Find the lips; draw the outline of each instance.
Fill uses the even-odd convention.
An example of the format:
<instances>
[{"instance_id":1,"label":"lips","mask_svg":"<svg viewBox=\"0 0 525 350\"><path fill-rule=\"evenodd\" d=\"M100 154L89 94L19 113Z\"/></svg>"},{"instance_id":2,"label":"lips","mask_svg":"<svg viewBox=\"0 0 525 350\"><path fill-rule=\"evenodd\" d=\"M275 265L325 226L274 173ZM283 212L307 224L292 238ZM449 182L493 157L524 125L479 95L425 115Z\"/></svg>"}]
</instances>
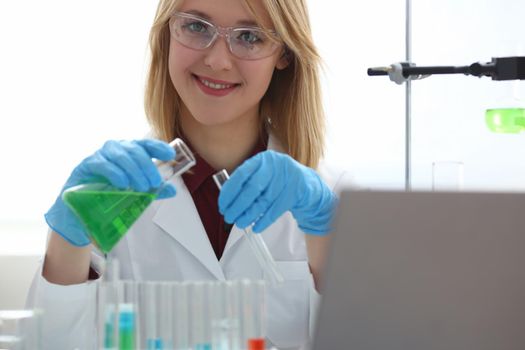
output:
<instances>
[{"instance_id":1,"label":"lips","mask_svg":"<svg viewBox=\"0 0 525 350\"><path fill-rule=\"evenodd\" d=\"M232 92L242 84L221 80L213 79L208 77L200 76L193 74L192 75L198 86L205 94L215 96L226 96Z\"/></svg>"}]
</instances>

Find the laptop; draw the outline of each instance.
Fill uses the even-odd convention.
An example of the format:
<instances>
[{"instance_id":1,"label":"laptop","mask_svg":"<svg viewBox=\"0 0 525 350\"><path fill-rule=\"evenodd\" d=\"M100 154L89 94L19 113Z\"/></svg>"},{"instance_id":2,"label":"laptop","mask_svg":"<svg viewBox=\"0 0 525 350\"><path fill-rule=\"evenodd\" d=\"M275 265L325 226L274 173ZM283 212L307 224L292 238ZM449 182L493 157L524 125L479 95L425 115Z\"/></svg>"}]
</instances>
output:
<instances>
[{"instance_id":1,"label":"laptop","mask_svg":"<svg viewBox=\"0 0 525 350\"><path fill-rule=\"evenodd\" d=\"M342 193L335 223L335 233L326 270L322 301L318 315L313 346L315 350L342 349L371 350L521 350L525 349L525 194L511 193L464 193L367 191L357 192L348 190Z\"/></svg>"}]
</instances>

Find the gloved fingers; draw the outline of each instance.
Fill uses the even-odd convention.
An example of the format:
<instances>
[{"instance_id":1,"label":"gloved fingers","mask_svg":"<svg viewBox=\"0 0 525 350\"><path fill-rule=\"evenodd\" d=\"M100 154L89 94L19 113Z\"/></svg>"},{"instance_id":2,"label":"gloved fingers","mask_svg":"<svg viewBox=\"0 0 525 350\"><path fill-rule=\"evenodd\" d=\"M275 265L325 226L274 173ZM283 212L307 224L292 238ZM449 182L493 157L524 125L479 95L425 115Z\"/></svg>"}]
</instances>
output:
<instances>
[{"instance_id":1,"label":"gloved fingers","mask_svg":"<svg viewBox=\"0 0 525 350\"><path fill-rule=\"evenodd\" d=\"M284 178L283 174L279 172L272 172L271 176L266 176L269 181L265 189L235 220L236 226L243 228L253 223L263 215L278 198L282 200L286 199L290 196L282 197L289 185Z\"/></svg>"},{"instance_id":2,"label":"gloved fingers","mask_svg":"<svg viewBox=\"0 0 525 350\"><path fill-rule=\"evenodd\" d=\"M256 173L243 186L234 201L231 202L229 207L224 210L224 217L226 222L230 223L237 222L237 220L246 210L250 208L266 189L268 185L268 178L271 176L256 176L261 174Z\"/></svg>"},{"instance_id":3,"label":"gloved fingers","mask_svg":"<svg viewBox=\"0 0 525 350\"><path fill-rule=\"evenodd\" d=\"M161 185L158 191L157 199L164 199L168 198L173 197L176 195L176 189L174 185L166 182Z\"/></svg>"},{"instance_id":4,"label":"gloved fingers","mask_svg":"<svg viewBox=\"0 0 525 350\"><path fill-rule=\"evenodd\" d=\"M167 143L163 141L152 139L145 139L141 140L133 141L138 144L144 148L151 158L155 158L164 161L174 160L175 156L175 152L174 148Z\"/></svg>"},{"instance_id":5,"label":"gloved fingers","mask_svg":"<svg viewBox=\"0 0 525 350\"><path fill-rule=\"evenodd\" d=\"M247 160L238 167L231 175L229 180L224 183L220 192L218 201L219 205L219 211L224 215L226 211L237 199L242 191L245 184L260 167L262 160L261 152L255 156Z\"/></svg>"},{"instance_id":6,"label":"gloved fingers","mask_svg":"<svg viewBox=\"0 0 525 350\"><path fill-rule=\"evenodd\" d=\"M283 195L278 197L270 206L266 211L255 223L253 227L253 232L258 233L263 231L272 224L283 214L288 210L290 205L286 199L286 195L284 190Z\"/></svg>"},{"instance_id":7,"label":"gloved fingers","mask_svg":"<svg viewBox=\"0 0 525 350\"><path fill-rule=\"evenodd\" d=\"M77 168L80 173L81 180L89 181L97 177L101 177L107 180L115 187L123 189L129 187L130 183L129 177L127 175L123 170L108 160L100 153L97 152L83 161ZM79 183L74 183L75 185Z\"/></svg>"},{"instance_id":8,"label":"gloved fingers","mask_svg":"<svg viewBox=\"0 0 525 350\"><path fill-rule=\"evenodd\" d=\"M131 187L135 190L143 192L148 191L150 187L149 182L136 160L133 158L124 146L124 142L112 141L107 141L100 151L100 154L124 171L129 178ZM148 161L151 162L147 155L145 160L139 163L143 164Z\"/></svg>"},{"instance_id":9,"label":"gloved fingers","mask_svg":"<svg viewBox=\"0 0 525 350\"><path fill-rule=\"evenodd\" d=\"M246 211L239 216L235 222L236 226L243 228L247 227L253 223L267 211L270 206L271 202L264 196L260 196Z\"/></svg>"},{"instance_id":10,"label":"gloved fingers","mask_svg":"<svg viewBox=\"0 0 525 350\"><path fill-rule=\"evenodd\" d=\"M148 189L154 188L158 188L162 183L162 179L158 170L152 160L152 156L148 154L145 148L135 141L130 142L122 142L122 145L127 152L138 166L140 171L143 176L147 181L149 185Z\"/></svg>"}]
</instances>

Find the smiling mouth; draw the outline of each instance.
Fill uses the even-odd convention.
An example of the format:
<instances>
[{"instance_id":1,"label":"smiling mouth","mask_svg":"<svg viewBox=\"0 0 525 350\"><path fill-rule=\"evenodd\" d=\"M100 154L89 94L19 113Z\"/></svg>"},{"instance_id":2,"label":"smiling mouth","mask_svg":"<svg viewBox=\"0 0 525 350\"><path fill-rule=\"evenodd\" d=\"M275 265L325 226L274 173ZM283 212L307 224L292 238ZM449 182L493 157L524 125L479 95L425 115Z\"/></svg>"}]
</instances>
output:
<instances>
[{"instance_id":1,"label":"smiling mouth","mask_svg":"<svg viewBox=\"0 0 525 350\"><path fill-rule=\"evenodd\" d=\"M235 83L228 83L224 82L212 81L194 74L193 73L193 77L207 87L214 90L224 90L233 88L240 85L241 84Z\"/></svg>"},{"instance_id":2,"label":"smiling mouth","mask_svg":"<svg viewBox=\"0 0 525 350\"><path fill-rule=\"evenodd\" d=\"M206 78L192 74L192 78L193 78L200 91L209 96L216 98L224 97L236 91L242 85L239 83L233 83L225 81L217 80L209 78Z\"/></svg>"}]
</instances>

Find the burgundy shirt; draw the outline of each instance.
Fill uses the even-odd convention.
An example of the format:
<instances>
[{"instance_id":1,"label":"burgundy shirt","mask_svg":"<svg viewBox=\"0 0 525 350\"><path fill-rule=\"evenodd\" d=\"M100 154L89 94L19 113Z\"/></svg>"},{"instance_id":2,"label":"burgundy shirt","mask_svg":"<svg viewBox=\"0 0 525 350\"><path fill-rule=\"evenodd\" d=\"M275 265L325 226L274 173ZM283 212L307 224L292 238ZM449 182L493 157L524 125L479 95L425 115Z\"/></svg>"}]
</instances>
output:
<instances>
[{"instance_id":1,"label":"burgundy shirt","mask_svg":"<svg viewBox=\"0 0 525 350\"><path fill-rule=\"evenodd\" d=\"M181 176L192 197L210 242L218 260L222 256L232 225L225 223L223 216L219 213L218 204L219 189L215 183L212 176L221 169L214 169L202 158L198 154L194 152L194 156L196 160L196 165ZM260 140L249 155L249 158L267 149L267 136ZM193 148L187 139L183 139L189 148L193 150Z\"/></svg>"}]
</instances>

